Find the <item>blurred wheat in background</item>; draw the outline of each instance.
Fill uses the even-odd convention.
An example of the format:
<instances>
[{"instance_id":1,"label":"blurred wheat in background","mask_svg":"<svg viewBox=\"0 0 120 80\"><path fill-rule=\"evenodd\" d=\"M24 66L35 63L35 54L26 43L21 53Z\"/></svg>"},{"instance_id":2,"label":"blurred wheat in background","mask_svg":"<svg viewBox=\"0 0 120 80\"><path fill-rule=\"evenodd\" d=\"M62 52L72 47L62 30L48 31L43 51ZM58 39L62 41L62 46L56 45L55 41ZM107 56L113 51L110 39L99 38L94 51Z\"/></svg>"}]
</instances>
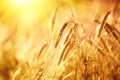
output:
<instances>
[{"instance_id":1,"label":"blurred wheat in background","mask_svg":"<svg viewBox=\"0 0 120 80\"><path fill-rule=\"evenodd\" d=\"M120 28L120 0L0 0L0 80L120 80Z\"/></svg>"}]
</instances>

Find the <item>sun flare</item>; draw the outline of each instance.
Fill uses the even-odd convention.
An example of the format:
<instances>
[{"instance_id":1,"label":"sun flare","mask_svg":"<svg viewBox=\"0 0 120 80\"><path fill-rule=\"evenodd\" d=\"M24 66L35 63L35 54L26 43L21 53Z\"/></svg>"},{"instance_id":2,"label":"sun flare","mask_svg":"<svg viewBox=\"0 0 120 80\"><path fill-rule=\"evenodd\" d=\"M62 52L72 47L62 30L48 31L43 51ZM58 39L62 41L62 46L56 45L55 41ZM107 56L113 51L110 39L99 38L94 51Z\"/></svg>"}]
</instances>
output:
<instances>
[{"instance_id":1,"label":"sun flare","mask_svg":"<svg viewBox=\"0 0 120 80\"><path fill-rule=\"evenodd\" d=\"M37 0L12 0L11 2L13 6L20 7L29 7L33 5L36 1Z\"/></svg>"}]
</instances>

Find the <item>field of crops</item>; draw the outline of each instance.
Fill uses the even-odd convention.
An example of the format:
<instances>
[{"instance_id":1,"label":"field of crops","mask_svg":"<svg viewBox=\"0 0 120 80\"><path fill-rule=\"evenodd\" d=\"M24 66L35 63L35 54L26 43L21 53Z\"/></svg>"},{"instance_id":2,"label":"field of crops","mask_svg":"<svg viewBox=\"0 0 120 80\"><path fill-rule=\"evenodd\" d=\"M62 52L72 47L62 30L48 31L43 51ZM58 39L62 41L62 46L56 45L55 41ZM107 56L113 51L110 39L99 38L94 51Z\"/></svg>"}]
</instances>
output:
<instances>
[{"instance_id":1,"label":"field of crops","mask_svg":"<svg viewBox=\"0 0 120 80\"><path fill-rule=\"evenodd\" d=\"M120 0L0 0L0 80L120 80Z\"/></svg>"}]
</instances>

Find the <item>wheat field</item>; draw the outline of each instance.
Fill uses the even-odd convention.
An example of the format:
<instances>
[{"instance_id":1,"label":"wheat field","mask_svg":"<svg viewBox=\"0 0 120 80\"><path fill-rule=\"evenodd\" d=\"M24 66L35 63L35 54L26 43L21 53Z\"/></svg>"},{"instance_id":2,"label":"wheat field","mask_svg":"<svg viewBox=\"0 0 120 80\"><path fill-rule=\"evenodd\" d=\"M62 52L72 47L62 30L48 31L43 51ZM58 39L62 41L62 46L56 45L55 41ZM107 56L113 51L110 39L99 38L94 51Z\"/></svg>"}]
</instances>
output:
<instances>
[{"instance_id":1,"label":"wheat field","mask_svg":"<svg viewBox=\"0 0 120 80\"><path fill-rule=\"evenodd\" d=\"M4 0L0 0L0 80L120 80L120 0L50 0L52 1L46 0L35 0L37 2L32 2L33 0L18 0Z\"/></svg>"}]
</instances>

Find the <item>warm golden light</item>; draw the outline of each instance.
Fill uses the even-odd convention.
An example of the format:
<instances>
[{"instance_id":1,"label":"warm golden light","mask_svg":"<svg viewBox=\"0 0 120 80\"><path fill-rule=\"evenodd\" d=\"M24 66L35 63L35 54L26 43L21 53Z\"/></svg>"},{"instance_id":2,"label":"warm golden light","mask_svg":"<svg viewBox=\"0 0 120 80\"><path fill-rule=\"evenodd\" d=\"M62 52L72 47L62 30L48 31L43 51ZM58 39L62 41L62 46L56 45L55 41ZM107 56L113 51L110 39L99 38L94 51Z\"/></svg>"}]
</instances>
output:
<instances>
[{"instance_id":1,"label":"warm golden light","mask_svg":"<svg viewBox=\"0 0 120 80\"><path fill-rule=\"evenodd\" d=\"M36 0L12 0L12 4L15 6L23 7L32 5Z\"/></svg>"},{"instance_id":2,"label":"warm golden light","mask_svg":"<svg viewBox=\"0 0 120 80\"><path fill-rule=\"evenodd\" d=\"M6 3L8 3L11 9L11 12L16 12L17 16L19 13L20 17L22 12L22 16L25 12L25 14L28 13L28 15L32 13L30 12L39 14L38 17L41 18L46 18L44 17L48 16L48 14L52 9L53 8L51 4L50 6L50 3L54 4L54 1L44 0L10 0ZM49 6L49 10L48 8Z\"/></svg>"}]
</instances>

